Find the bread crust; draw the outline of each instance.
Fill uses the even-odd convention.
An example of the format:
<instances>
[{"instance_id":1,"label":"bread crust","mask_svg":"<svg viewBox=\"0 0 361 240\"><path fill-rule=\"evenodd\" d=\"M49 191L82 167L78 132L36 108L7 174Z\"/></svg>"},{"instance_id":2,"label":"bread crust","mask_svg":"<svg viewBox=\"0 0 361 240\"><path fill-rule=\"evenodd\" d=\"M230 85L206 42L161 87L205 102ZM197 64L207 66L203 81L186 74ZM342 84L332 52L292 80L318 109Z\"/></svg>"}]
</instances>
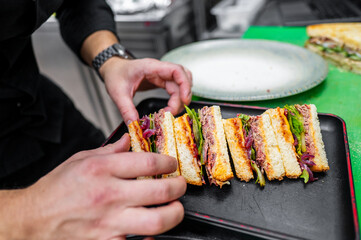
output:
<instances>
[{"instance_id":1,"label":"bread crust","mask_svg":"<svg viewBox=\"0 0 361 240\"><path fill-rule=\"evenodd\" d=\"M324 24L319 24L307 26L306 30L309 37L326 37L331 39L338 43L342 46L344 44L355 51L360 51L361 45L361 23L328 23Z\"/></svg>"},{"instance_id":2,"label":"bread crust","mask_svg":"<svg viewBox=\"0 0 361 240\"><path fill-rule=\"evenodd\" d=\"M175 138L177 147L177 151L180 169L181 174L186 180L189 184L201 186L203 183L199 166L198 167L197 158L192 151L194 151L193 147L195 143L192 136L192 132L191 127L188 121L188 114L185 114L180 117L176 118L174 122L174 126Z\"/></svg>"},{"instance_id":3,"label":"bread crust","mask_svg":"<svg viewBox=\"0 0 361 240\"><path fill-rule=\"evenodd\" d=\"M173 115L169 112L165 112L162 108L157 114L160 116L159 118L155 117L155 121L159 121L159 125L161 129L164 140L165 140L163 146L162 146L158 148L158 153L163 154L173 157L178 161L177 151L176 146L174 131L174 119ZM180 172L179 163L177 169L174 173L167 174L163 174L161 178L175 177L180 175ZM158 137L157 135L156 138Z\"/></svg>"},{"instance_id":4,"label":"bread crust","mask_svg":"<svg viewBox=\"0 0 361 240\"><path fill-rule=\"evenodd\" d=\"M309 105L310 111L310 115L311 121L310 128L309 130L311 135L314 142L315 152L314 156L313 161L316 165L311 167L310 169L314 172L321 172L328 171L329 169L328 161L326 155L324 144L322 138L322 137L319 120L318 121L317 109L315 105L311 104Z\"/></svg>"},{"instance_id":5,"label":"bread crust","mask_svg":"<svg viewBox=\"0 0 361 240\"><path fill-rule=\"evenodd\" d=\"M255 141L254 143L256 154L257 160L259 157L258 155L261 150L265 154L265 158L262 166L266 173L267 177L270 181L275 179L282 180L285 175L285 172L281 155L275 135L272 127L270 118L268 114L263 114L260 116L254 117L252 118L251 127L253 131ZM256 138L258 139L256 142Z\"/></svg>"},{"instance_id":6,"label":"bread crust","mask_svg":"<svg viewBox=\"0 0 361 240\"><path fill-rule=\"evenodd\" d=\"M265 114L268 114L270 118L272 127L276 137L281 155L286 176L289 178L297 178L302 174L297 158L297 156L294 145L294 140L289 126L288 121L284 114L284 109L278 107L275 109L270 109L265 112Z\"/></svg>"},{"instance_id":7,"label":"bread crust","mask_svg":"<svg viewBox=\"0 0 361 240\"><path fill-rule=\"evenodd\" d=\"M131 142L131 146L132 152L148 152L150 151L150 147L148 141L143 137L143 133L142 129L141 129L138 121L136 120L135 120L128 125L128 130L130 137ZM136 178L139 180L146 179L151 179L154 177L150 176L140 176Z\"/></svg>"},{"instance_id":8,"label":"bread crust","mask_svg":"<svg viewBox=\"0 0 361 240\"><path fill-rule=\"evenodd\" d=\"M131 147L133 152L149 152L150 150L148 142L143 136L143 134L142 130L139 125L139 123L137 120L132 122L128 125L128 130L130 137L131 143Z\"/></svg>"},{"instance_id":9,"label":"bread crust","mask_svg":"<svg viewBox=\"0 0 361 240\"><path fill-rule=\"evenodd\" d=\"M248 158L245 146L245 142L242 129L242 120L238 118L233 118L229 119L222 119L227 142L232 158L236 173L237 177L241 180L247 182L254 178L254 177L250 161Z\"/></svg>"}]
</instances>

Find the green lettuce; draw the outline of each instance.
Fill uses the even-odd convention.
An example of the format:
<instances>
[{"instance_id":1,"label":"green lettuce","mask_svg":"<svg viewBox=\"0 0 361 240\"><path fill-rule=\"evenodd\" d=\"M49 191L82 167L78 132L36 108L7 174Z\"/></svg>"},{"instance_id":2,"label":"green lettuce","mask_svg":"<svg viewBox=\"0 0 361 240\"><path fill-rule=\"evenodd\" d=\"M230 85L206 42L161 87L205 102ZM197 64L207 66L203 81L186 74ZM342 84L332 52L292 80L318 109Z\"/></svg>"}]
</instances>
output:
<instances>
[{"instance_id":1,"label":"green lettuce","mask_svg":"<svg viewBox=\"0 0 361 240\"><path fill-rule=\"evenodd\" d=\"M307 170L305 168L302 173L299 177L299 178L303 178L304 179L304 183L307 183L309 180L309 174Z\"/></svg>"},{"instance_id":2,"label":"green lettuce","mask_svg":"<svg viewBox=\"0 0 361 240\"><path fill-rule=\"evenodd\" d=\"M310 43L314 46L319 50L324 52L331 53L337 53L342 55L345 57L352 59L352 60L361 61L361 56L358 56L360 55L348 51L343 47L342 46L328 47L321 45L313 43Z\"/></svg>"},{"instance_id":3,"label":"green lettuce","mask_svg":"<svg viewBox=\"0 0 361 240\"><path fill-rule=\"evenodd\" d=\"M287 116L290 127L291 132L296 136L298 143L296 147L296 151L299 156L301 156L303 152L307 151L306 150L305 141L305 137L303 123L303 118L302 116L295 107L296 106L292 106L286 105L284 108L288 110L289 114Z\"/></svg>"},{"instance_id":4,"label":"green lettuce","mask_svg":"<svg viewBox=\"0 0 361 240\"><path fill-rule=\"evenodd\" d=\"M200 171L201 176L203 179L203 166L205 163L204 164L203 151L204 139L202 133L202 127L200 121L199 115L194 109L190 109L188 106L184 105L185 108L187 113L192 120L193 126L193 128L192 128L194 136L198 150L198 154L200 157L200 164L201 162Z\"/></svg>"},{"instance_id":5,"label":"green lettuce","mask_svg":"<svg viewBox=\"0 0 361 240\"><path fill-rule=\"evenodd\" d=\"M240 118L242 122L243 128L245 129L246 135L248 135L249 129L250 127L248 122L250 118L250 116L243 114L238 114L238 118Z\"/></svg>"},{"instance_id":6,"label":"green lettuce","mask_svg":"<svg viewBox=\"0 0 361 240\"><path fill-rule=\"evenodd\" d=\"M155 141L155 133L154 135L150 136L148 140L148 141L150 148L150 152L154 152L156 153L157 151ZM155 128L154 123L154 114L149 114L150 124L149 129L153 129Z\"/></svg>"},{"instance_id":7,"label":"green lettuce","mask_svg":"<svg viewBox=\"0 0 361 240\"><path fill-rule=\"evenodd\" d=\"M257 176L256 183L255 181L256 185L258 182L260 186L263 187L265 186L266 182L265 183L265 178L260 169L257 165L257 164L252 161L251 160L251 165L252 169L256 172Z\"/></svg>"},{"instance_id":8,"label":"green lettuce","mask_svg":"<svg viewBox=\"0 0 361 240\"><path fill-rule=\"evenodd\" d=\"M187 113L192 120L193 126L193 132L196 142L197 147L198 149L198 153L200 157L201 164L204 165L204 161L202 152L203 150L204 139L202 133L202 129L200 121L199 115L194 109L190 109L188 106L184 105Z\"/></svg>"}]
</instances>

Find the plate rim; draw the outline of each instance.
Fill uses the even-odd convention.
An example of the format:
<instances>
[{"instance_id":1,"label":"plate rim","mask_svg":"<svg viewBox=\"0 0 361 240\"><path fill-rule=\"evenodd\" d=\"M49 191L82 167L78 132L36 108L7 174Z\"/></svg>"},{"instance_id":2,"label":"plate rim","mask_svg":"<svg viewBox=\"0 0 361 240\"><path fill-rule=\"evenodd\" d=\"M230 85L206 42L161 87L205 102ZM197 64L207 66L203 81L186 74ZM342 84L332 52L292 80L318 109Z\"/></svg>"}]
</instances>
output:
<instances>
[{"instance_id":1,"label":"plate rim","mask_svg":"<svg viewBox=\"0 0 361 240\"><path fill-rule=\"evenodd\" d=\"M239 43L256 42L268 44L275 44L281 46L286 46L289 48L294 48L299 50L304 51L311 55L316 59L317 59L322 66L322 71L320 77L310 82L306 85L273 94L274 93L262 93L250 96L244 96L240 95L236 97L224 94L222 95L213 95L215 94L200 91L196 88L197 89L192 88L192 94L199 97L216 100L227 101L251 101L266 100L277 99L286 97L302 93L307 91L317 86L326 80L327 76L329 72L329 68L327 63L321 56L302 47L291 43L272 40L260 39L213 39L211 40L206 40L190 43L171 50L161 57L161 61L166 61L173 62L172 60L166 59L173 54L177 54L177 53L196 46L204 46L208 44L231 43Z\"/></svg>"}]
</instances>

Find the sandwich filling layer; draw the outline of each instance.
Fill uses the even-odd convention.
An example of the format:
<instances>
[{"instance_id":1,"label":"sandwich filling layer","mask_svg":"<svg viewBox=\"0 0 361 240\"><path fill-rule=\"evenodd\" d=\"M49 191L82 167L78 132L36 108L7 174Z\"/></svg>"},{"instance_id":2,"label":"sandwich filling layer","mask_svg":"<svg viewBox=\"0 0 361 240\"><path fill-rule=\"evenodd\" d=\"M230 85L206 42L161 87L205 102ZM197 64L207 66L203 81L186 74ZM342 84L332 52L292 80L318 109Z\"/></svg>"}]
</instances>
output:
<instances>
[{"instance_id":1,"label":"sandwich filling layer","mask_svg":"<svg viewBox=\"0 0 361 240\"><path fill-rule=\"evenodd\" d=\"M310 109L308 105L295 105L296 108L300 113L303 117L304 124L303 122L303 124L305 136L305 141L304 143L306 147L306 153L314 156L315 152L315 148L314 144L313 139L310 132L310 119L311 121L310 114Z\"/></svg>"},{"instance_id":2,"label":"sandwich filling layer","mask_svg":"<svg viewBox=\"0 0 361 240\"><path fill-rule=\"evenodd\" d=\"M213 168L215 164L216 158L216 152L212 151L209 147L210 146L215 146L215 141L216 143L215 137L213 133L215 130L215 122L214 117L211 113L211 109L209 108L205 108L201 109L202 119L201 117L202 130L205 140L205 142L203 146L203 157L208 178L210 183L217 185L217 181L213 177Z\"/></svg>"},{"instance_id":3,"label":"sandwich filling layer","mask_svg":"<svg viewBox=\"0 0 361 240\"><path fill-rule=\"evenodd\" d=\"M310 38L306 43L306 45L309 44L313 46L322 52L331 53L337 54L343 57L356 61L361 61L361 50L359 49L353 49L343 44L339 44L339 43L329 38L325 37L318 36L316 37L310 37Z\"/></svg>"},{"instance_id":4,"label":"sandwich filling layer","mask_svg":"<svg viewBox=\"0 0 361 240\"><path fill-rule=\"evenodd\" d=\"M225 184L229 184L228 180L233 178L233 173L230 164L227 147L223 126L222 122L222 118L219 106L214 106L212 107L205 107L200 110L201 121L203 134L205 139L204 148L203 146L204 162L206 167L206 171L210 182L221 186Z\"/></svg>"},{"instance_id":5,"label":"sandwich filling layer","mask_svg":"<svg viewBox=\"0 0 361 240\"><path fill-rule=\"evenodd\" d=\"M165 146L166 146L166 142L165 138L161 124L163 124L164 120L164 112L159 112L158 114L154 114L154 120L155 138L155 144L158 152L163 154L167 154L166 151L167 150Z\"/></svg>"},{"instance_id":6,"label":"sandwich filling layer","mask_svg":"<svg viewBox=\"0 0 361 240\"><path fill-rule=\"evenodd\" d=\"M258 129L254 134L251 125L252 121L252 117L243 114L239 114L236 116L241 119L243 127L243 134L245 142L245 146L247 154L247 157L250 161L251 166L253 171L255 171L257 176L256 183L257 185L257 183L262 187L264 187L266 183L265 181L264 172L262 161L262 159L259 163L256 156L257 154L255 150L256 145L254 142L254 137L256 133L257 135ZM264 159L264 153L260 155L262 156L260 157Z\"/></svg>"}]
</instances>

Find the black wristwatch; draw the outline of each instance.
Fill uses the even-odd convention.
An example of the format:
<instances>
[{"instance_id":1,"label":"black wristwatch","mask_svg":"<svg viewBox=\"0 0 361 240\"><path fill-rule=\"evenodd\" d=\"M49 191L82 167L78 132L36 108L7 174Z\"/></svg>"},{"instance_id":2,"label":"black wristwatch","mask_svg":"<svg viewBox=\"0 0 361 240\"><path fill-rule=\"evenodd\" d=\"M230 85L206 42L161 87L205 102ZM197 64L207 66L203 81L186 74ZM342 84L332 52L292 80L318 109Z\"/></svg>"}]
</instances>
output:
<instances>
[{"instance_id":1,"label":"black wristwatch","mask_svg":"<svg viewBox=\"0 0 361 240\"><path fill-rule=\"evenodd\" d=\"M103 80L100 75L99 73L99 69L104 63L106 61L110 58L114 56L117 56L121 58L128 59L133 59L135 58L130 52L125 49L125 47L118 43L116 43L101 52L96 56L92 62L92 64L94 68L98 74L101 79Z\"/></svg>"}]
</instances>

